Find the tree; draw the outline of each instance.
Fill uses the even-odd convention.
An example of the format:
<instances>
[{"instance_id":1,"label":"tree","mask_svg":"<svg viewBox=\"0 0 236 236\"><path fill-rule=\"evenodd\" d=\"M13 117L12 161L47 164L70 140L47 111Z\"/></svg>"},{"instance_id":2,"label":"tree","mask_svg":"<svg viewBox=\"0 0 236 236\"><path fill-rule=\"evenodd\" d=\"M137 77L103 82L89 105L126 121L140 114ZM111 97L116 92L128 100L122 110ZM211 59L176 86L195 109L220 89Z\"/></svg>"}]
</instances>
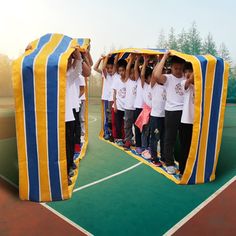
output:
<instances>
[{"instance_id":1,"label":"tree","mask_svg":"<svg viewBox=\"0 0 236 236\"><path fill-rule=\"evenodd\" d=\"M199 31L197 30L197 26L195 22L193 22L192 25L189 30L187 36L189 43L190 41L189 47L190 45L190 51L189 53L193 55L197 55L201 53L202 49L202 39L201 39Z\"/></svg>"},{"instance_id":2,"label":"tree","mask_svg":"<svg viewBox=\"0 0 236 236\"><path fill-rule=\"evenodd\" d=\"M174 28L172 27L171 26L170 32L168 38L168 47L169 49L178 50L178 44L175 34Z\"/></svg>"},{"instance_id":3,"label":"tree","mask_svg":"<svg viewBox=\"0 0 236 236\"><path fill-rule=\"evenodd\" d=\"M227 61L231 64L232 62L232 60L231 60L229 51L224 43L221 43L221 44L219 48L218 53L219 57L220 57Z\"/></svg>"},{"instance_id":4,"label":"tree","mask_svg":"<svg viewBox=\"0 0 236 236\"><path fill-rule=\"evenodd\" d=\"M207 38L206 37L202 47L202 54L210 54L214 56L217 56L218 52L217 54L217 48L212 36L211 33L208 33Z\"/></svg>"},{"instance_id":5,"label":"tree","mask_svg":"<svg viewBox=\"0 0 236 236\"><path fill-rule=\"evenodd\" d=\"M179 51L184 52L182 53L190 54L190 43L188 39L188 36L184 29L183 28L181 32L178 36L177 42L178 44Z\"/></svg>"},{"instance_id":6,"label":"tree","mask_svg":"<svg viewBox=\"0 0 236 236\"><path fill-rule=\"evenodd\" d=\"M167 43L165 35L164 30L162 29L159 34L158 41L157 45L156 45L158 49L163 49L167 48Z\"/></svg>"}]
</instances>

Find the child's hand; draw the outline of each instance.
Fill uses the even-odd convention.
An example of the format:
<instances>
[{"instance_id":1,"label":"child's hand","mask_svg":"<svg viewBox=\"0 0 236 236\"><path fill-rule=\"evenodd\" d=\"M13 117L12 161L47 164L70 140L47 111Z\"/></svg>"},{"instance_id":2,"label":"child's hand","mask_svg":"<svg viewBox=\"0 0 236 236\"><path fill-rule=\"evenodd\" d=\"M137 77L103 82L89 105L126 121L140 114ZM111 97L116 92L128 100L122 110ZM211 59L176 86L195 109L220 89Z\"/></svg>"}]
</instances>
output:
<instances>
[{"instance_id":1,"label":"child's hand","mask_svg":"<svg viewBox=\"0 0 236 236\"><path fill-rule=\"evenodd\" d=\"M73 53L74 58L77 60L81 60L82 58L81 54L78 48L77 47Z\"/></svg>"},{"instance_id":2,"label":"child's hand","mask_svg":"<svg viewBox=\"0 0 236 236\"><path fill-rule=\"evenodd\" d=\"M165 58L165 60L168 59L171 53L169 50L165 52L163 58Z\"/></svg>"},{"instance_id":3,"label":"child's hand","mask_svg":"<svg viewBox=\"0 0 236 236\"><path fill-rule=\"evenodd\" d=\"M150 56L148 55L143 55L144 61L144 63L148 63Z\"/></svg>"},{"instance_id":4,"label":"child's hand","mask_svg":"<svg viewBox=\"0 0 236 236\"><path fill-rule=\"evenodd\" d=\"M114 110L115 114L117 111L117 107L115 103L114 104Z\"/></svg>"}]
</instances>

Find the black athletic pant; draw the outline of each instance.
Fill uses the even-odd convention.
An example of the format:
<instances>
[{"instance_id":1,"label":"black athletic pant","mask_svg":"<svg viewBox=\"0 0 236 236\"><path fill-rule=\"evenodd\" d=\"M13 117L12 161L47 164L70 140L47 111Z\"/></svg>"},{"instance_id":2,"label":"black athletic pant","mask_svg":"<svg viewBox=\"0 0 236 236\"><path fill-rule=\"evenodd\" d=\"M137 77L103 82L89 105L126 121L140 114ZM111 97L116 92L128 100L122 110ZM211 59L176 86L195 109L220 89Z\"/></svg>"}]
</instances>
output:
<instances>
[{"instance_id":1,"label":"black athletic pant","mask_svg":"<svg viewBox=\"0 0 236 236\"><path fill-rule=\"evenodd\" d=\"M69 173L69 169L71 168L73 164L74 148L74 139L75 125L75 121L68 121L70 122L66 122L66 148L67 164L67 173Z\"/></svg>"},{"instance_id":2,"label":"black athletic pant","mask_svg":"<svg viewBox=\"0 0 236 236\"><path fill-rule=\"evenodd\" d=\"M74 130L75 128L74 135L74 144L79 144L80 146L81 142L81 127L80 116L80 112L76 112L75 108L74 110L73 108L73 112L75 119L75 126Z\"/></svg>"},{"instance_id":3,"label":"black athletic pant","mask_svg":"<svg viewBox=\"0 0 236 236\"><path fill-rule=\"evenodd\" d=\"M174 149L177 137L177 133L179 134L180 146L180 153L183 153L182 148L184 144L183 133L183 124L181 124L181 122L182 110L180 111L165 111L165 136L164 141L165 139L164 146L164 156L166 163L167 166L174 166L174 157L173 152L174 154Z\"/></svg>"},{"instance_id":4,"label":"black athletic pant","mask_svg":"<svg viewBox=\"0 0 236 236\"><path fill-rule=\"evenodd\" d=\"M124 111L119 110L118 109L116 113L115 111L115 124L117 139L122 139L123 131L122 133L122 128L124 121Z\"/></svg>"},{"instance_id":5,"label":"black athletic pant","mask_svg":"<svg viewBox=\"0 0 236 236\"><path fill-rule=\"evenodd\" d=\"M134 124L135 130L135 139L136 147L142 147L141 137L141 133L139 128L135 125ZM134 122L136 121L139 115L142 111L142 108L136 108L136 110L134 112Z\"/></svg>"},{"instance_id":6,"label":"black athletic pant","mask_svg":"<svg viewBox=\"0 0 236 236\"><path fill-rule=\"evenodd\" d=\"M192 131L193 125L191 124L183 124L182 122L182 134L183 144L181 148L181 151L179 161L179 168L181 175L184 172L188 156L191 144L192 136Z\"/></svg>"}]
</instances>

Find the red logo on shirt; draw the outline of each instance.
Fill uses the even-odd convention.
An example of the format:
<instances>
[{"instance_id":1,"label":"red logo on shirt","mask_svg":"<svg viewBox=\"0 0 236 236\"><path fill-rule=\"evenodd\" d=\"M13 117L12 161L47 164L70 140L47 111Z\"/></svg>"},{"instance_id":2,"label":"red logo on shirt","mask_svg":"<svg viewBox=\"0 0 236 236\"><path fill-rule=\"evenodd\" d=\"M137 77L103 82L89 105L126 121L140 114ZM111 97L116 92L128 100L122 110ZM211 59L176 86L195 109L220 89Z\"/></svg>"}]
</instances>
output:
<instances>
[{"instance_id":1,"label":"red logo on shirt","mask_svg":"<svg viewBox=\"0 0 236 236\"><path fill-rule=\"evenodd\" d=\"M182 89L181 83L177 83L179 84L176 84L175 89L176 94L180 95L181 96L185 95L184 94L183 90Z\"/></svg>"}]
</instances>

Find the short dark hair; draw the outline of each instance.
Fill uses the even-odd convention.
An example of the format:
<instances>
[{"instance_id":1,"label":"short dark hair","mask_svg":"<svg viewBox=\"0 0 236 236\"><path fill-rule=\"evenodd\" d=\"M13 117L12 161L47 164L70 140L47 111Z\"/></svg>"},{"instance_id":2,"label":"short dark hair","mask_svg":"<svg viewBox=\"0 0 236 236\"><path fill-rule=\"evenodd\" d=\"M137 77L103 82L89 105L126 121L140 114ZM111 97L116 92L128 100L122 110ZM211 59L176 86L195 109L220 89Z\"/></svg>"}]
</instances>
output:
<instances>
[{"instance_id":1,"label":"short dark hair","mask_svg":"<svg viewBox=\"0 0 236 236\"><path fill-rule=\"evenodd\" d=\"M122 59L120 59L117 64L118 64L118 67L121 67L126 68L127 64L126 60Z\"/></svg>"},{"instance_id":2,"label":"short dark hair","mask_svg":"<svg viewBox=\"0 0 236 236\"><path fill-rule=\"evenodd\" d=\"M189 70L193 71L192 63L188 62L186 62L184 66L184 71Z\"/></svg>"},{"instance_id":3,"label":"short dark hair","mask_svg":"<svg viewBox=\"0 0 236 236\"><path fill-rule=\"evenodd\" d=\"M150 76L152 75L153 69L151 67L147 66L145 72L145 79L146 79Z\"/></svg>"},{"instance_id":4,"label":"short dark hair","mask_svg":"<svg viewBox=\"0 0 236 236\"><path fill-rule=\"evenodd\" d=\"M176 64L184 64L185 62L186 61L181 58L176 56L172 56L170 59L170 63L171 65Z\"/></svg>"},{"instance_id":5,"label":"short dark hair","mask_svg":"<svg viewBox=\"0 0 236 236\"><path fill-rule=\"evenodd\" d=\"M114 65L114 58L110 57L109 59L108 57L107 65Z\"/></svg>"}]
</instances>

